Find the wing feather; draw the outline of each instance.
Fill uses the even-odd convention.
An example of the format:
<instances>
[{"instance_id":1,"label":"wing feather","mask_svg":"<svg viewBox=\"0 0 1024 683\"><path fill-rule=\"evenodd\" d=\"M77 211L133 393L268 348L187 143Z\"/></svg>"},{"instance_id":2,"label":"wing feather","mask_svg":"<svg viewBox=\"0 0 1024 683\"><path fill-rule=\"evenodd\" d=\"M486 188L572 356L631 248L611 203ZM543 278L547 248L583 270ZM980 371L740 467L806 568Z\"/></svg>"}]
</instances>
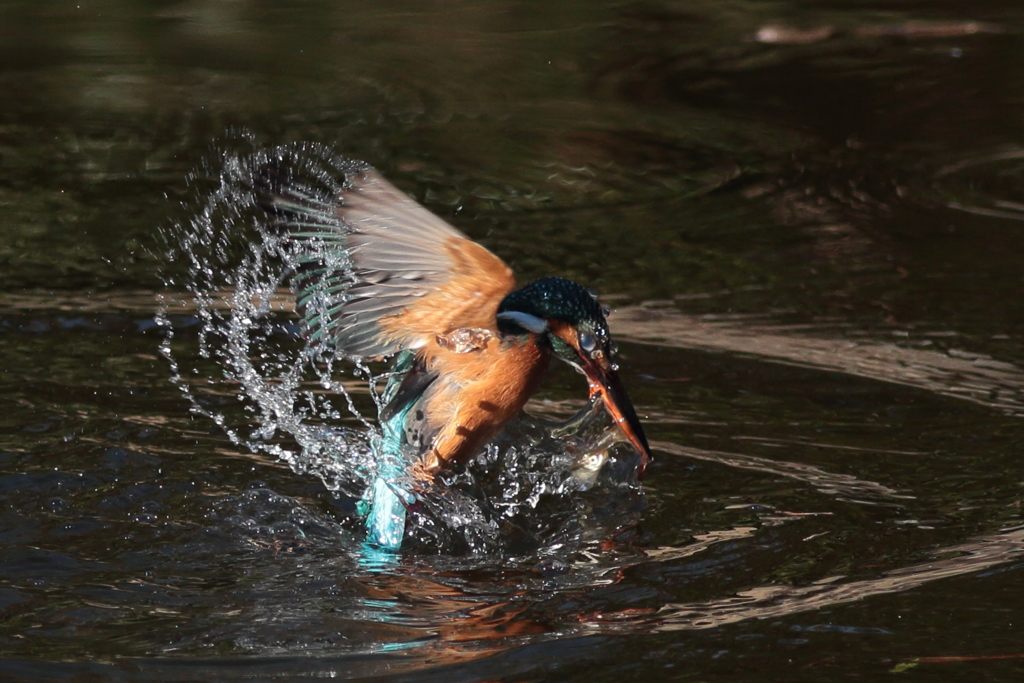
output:
<instances>
[{"instance_id":1,"label":"wing feather","mask_svg":"<svg viewBox=\"0 0 1024 683\"><path fill-rule=\"evenodd\" d=\"M410 198L367 165L337 158L328 149L305 146L297 150L281 149L257 170L258 201L275 217L275 224L285 237L295 272L298 305L308 337L353 358L374 358L425 345L437 336L462 327L478 327L496 331L497 306L516 284L511 270L503 261Z\"/></svg>"}]
</instances>

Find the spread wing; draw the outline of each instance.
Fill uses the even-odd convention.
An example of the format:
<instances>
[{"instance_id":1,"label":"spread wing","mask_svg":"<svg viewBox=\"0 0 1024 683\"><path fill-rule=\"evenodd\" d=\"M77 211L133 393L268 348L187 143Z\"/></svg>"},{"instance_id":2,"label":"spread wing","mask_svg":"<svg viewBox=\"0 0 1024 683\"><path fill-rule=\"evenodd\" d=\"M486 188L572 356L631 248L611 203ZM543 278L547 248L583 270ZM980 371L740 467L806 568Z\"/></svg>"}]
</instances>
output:
<instances>
[{"instance_id":1,"label":"spread wing","mask_svg":"<svg viewBox=\"0 0 1024 683\"><path fill-rule=\"evenodd\" d=\"M328 344L350 358L372 358L422 346L454 329L470 327L495 331L498 303L515 287L513 272L503 261L400 191L370 166L326 159L344 181L329 183L324 175L311 180L275 165L258 168L261 204L276 217L274 222L284 232L294 268L299 310L311 341Z\"/></svg>"}]
</instances>

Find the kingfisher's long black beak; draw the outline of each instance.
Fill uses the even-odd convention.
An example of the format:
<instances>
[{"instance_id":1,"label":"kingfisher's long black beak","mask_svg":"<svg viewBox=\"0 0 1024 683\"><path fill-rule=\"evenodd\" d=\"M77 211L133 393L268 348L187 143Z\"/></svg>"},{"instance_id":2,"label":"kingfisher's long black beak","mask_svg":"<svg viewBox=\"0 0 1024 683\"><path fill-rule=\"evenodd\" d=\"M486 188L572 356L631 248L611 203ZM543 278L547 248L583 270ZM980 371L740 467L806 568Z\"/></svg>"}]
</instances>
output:
<instances>
[{"instance_id":1,"label":"kingfisher's long black beak","mask_svg":"<svg viewBox=\"0 0 1024 683\"><path fill-rule=\"evenodd\" d=\"M600 394L609 413L627 438L642 455L637 477L642 477L651 457L649 445L636 412L615 370L611 368L606 368L597 363L588 363L584 370L590 386L590 395Z\"/></svg>"}]
</instances>

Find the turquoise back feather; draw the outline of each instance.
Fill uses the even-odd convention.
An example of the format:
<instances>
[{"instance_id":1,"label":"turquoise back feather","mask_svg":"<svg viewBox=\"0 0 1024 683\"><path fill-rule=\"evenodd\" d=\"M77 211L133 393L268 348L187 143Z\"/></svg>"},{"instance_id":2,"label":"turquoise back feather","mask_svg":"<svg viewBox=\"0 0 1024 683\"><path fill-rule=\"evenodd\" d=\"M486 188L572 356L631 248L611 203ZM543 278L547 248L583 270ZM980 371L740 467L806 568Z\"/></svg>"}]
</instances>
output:
<instances>
[{"instance_id":1,"label":"turquoise back feather","mask_svg":"<svg viewBox=\"0 0 1024 683\"><path fill-rule=\"evenodd\" d=\"M378 466L377 477L364 494L361 508L366 514L367 541L381 549L395 551L400 550L405 530L407 506L414 502L415 498L408 490L408 471L411 465L408 456L408 449L403 448L403 433L406 419L415 401L406 406L381 424L381 437L375 444ZM382 396L382 405L388 405L398 389L405 375L413 365L414 357L412 352L404 351L396 360L391 377Z\"/></svg>"}]
</instances>

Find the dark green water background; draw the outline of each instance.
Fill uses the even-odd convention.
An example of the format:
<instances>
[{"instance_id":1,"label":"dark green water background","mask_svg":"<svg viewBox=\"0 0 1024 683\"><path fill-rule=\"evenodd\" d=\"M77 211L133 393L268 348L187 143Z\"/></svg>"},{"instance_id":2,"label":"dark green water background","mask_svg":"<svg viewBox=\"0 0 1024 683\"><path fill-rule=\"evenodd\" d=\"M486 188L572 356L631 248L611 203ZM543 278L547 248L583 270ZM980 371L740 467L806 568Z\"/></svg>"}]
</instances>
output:
<instances>
[{"instance_id":1,"label":"dark green water background","mask_svg":"<svg viewBox=\"0 0 1024 683\"><path fill-rule=\"evenodd\" d=\"M1024 615L1021 446L1024 439L1024 7L1017 0L568 2L80 1L0 3L0 680L251 680L330 677L428 681L510 680L607 681L1024 681ZM191 416L158 352L156 231L195 210L185 179L218 139L240 128L266 143L323 140L376 165L404 189L507 260L523 280L558 273L598 289L616 310L610 323L623 351L623 376L655 448L639 533L584 563L462 567L458 558L411 557L393 571L379 575L358 567L347 512L316 479L233 445L212 424ZM576 376L561 371L542 390L537 408L579 405L586 392Z\"/></svg>"}]
</instances>

